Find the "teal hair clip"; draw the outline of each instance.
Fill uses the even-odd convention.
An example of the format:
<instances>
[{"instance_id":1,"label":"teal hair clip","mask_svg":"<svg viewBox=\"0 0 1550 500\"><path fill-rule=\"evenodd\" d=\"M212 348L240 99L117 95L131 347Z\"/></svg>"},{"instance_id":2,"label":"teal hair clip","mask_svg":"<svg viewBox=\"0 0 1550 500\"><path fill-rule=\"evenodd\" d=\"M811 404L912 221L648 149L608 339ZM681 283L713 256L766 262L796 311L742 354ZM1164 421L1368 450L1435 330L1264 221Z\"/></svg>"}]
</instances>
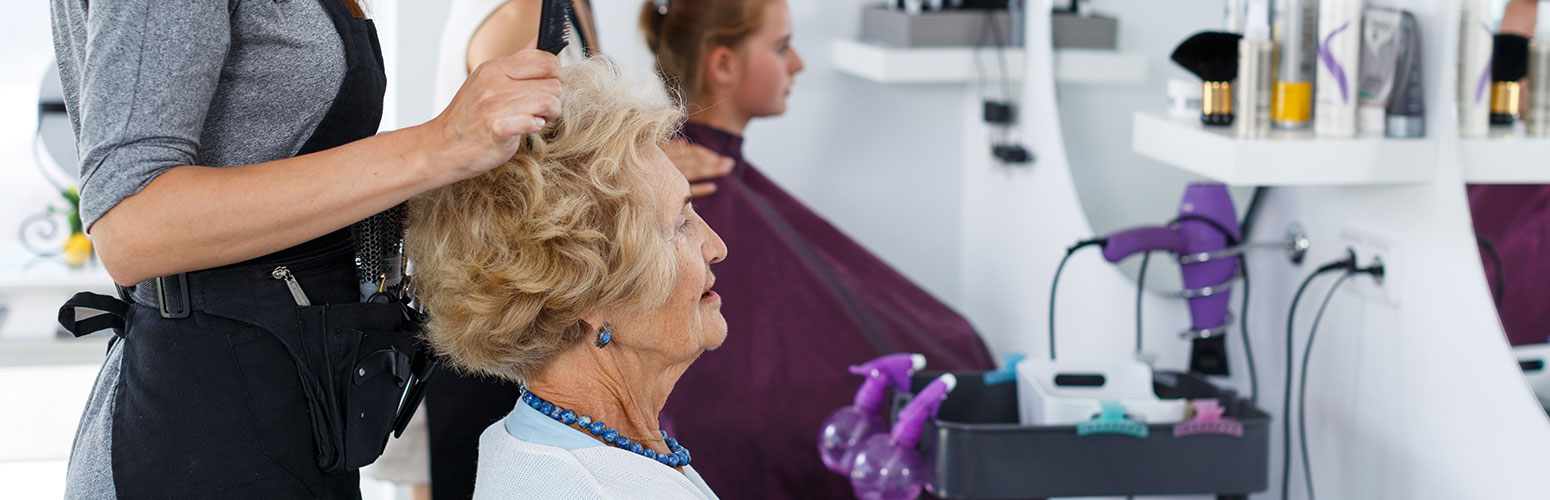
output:
<instances>
[{"instance_id":1,"label":"teal hair clip","mask_svg":"<svg viewBox=\"0 0 1550 500\"><path fill-rule=\"evenodd\" d=\"M1004 363L1002 368L992 371L987 372L983 374L983 385L990 386L1015 381L1016 379L1016 365L1027 357L1021 353L1010 353L1003 356Z\"/></svg>"},{"instance_id":2,"label":"teal hair clip","mask_svg":"<svg viewBox=\"0 0 1550 500\"><path fill-rule=\"evenodd\" d=\"M1125 406L1119 403L1105 401L1101 403L1101 413L1094 419L1076 424L1076 431L1078 436L1086 436L1104 434L1128 435L1140 439L1146 439L1148 435L1148 427L1143 423L1128 418L1125 412Z\"/></svg>"},{"instance_id":3,"label":"teal hair clip","mask_svg":"<svg viewBox=\"0 0 1550 500\"><path fill-rule=\"evenodd\" d=\"M1191 402L1194 412L1194 418L1174 426L1173 433L1175 437L1182 437L1194 435L1207 434L1229 435L1235 437L1242 437L1243 428L1241 423L1232 419L1222 418L1225 410L1215 399L1198 399Z\"/></svg>"}]
</instances>

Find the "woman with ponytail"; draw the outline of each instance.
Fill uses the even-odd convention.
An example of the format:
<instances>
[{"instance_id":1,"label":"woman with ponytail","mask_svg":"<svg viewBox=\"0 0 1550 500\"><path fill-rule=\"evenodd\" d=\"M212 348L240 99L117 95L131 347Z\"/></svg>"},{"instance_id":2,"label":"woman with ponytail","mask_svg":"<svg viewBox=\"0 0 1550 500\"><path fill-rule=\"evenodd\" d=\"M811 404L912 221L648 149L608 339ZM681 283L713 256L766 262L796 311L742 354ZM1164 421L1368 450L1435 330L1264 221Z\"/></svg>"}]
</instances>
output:
<instances>
[{"instance_id":1,"label":"woman with ponytail","mask_svg":"<svg viewBox=\"0 0 1550 500\"><path fill-rule=\"evenodd\" d=\"M704 356L683 375L661 419L684 443L696 443L697 467L711 485L745 499L853 499L848 479L826 470L815 448L822 421L831 411L849 403L859 382L845 368L893 352L923 353L934 370L993 369L987 349L966 320L903 276L762 174L743 156L744 131L751 120L778 116L785 112L795 76L805 67L792 42L792 17L784 0L655 0L644 3L639 19L659 75L689 114L682 133L686 139L737 161L730 174L715 181L716 192L695 202L699 213L724 239L733 256L714 266L729 334L721 348Z\"/></svg>"}]
</instances>

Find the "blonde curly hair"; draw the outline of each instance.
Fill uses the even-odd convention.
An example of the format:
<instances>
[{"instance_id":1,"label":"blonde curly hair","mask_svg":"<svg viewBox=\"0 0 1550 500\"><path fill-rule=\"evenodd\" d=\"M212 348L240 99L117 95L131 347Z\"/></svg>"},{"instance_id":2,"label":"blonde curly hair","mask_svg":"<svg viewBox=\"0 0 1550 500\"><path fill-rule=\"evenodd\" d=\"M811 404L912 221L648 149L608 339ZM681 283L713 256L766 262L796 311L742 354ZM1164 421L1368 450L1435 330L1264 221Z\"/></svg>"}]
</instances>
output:
<instances>
[{"instance_id":1,"label":"blonde curly hair","mask_svg":"<svg viewBox=\"0 0 1550 500\"><path fill-rule=\"evenodd\" d=\"M619 66L599 56L563 70L562 115L538 133L527 136L517 154L487 174L430 191L410 201L405 253L414 263L417 296L428 312L427 334L433 349L466 371L520 381L537 373L558 353L590 336L583 316L607 307L634 312L667 299L675 273L673 252L658 214L659 203L644 175L658 147L676 131L684 115L657 88L626 78Z\"/></svg>"}]
</instances>

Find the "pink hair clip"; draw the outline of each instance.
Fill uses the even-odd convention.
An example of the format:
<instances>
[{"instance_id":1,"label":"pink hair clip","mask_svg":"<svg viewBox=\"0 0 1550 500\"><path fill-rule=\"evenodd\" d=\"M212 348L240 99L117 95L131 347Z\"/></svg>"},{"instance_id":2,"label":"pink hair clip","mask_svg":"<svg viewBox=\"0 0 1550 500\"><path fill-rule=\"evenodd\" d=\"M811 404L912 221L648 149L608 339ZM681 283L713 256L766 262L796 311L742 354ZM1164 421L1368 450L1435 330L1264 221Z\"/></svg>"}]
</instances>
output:
<instances>
[{"instance_id":1,"label":"pink hair clip","mask_svg":"<svg viewBox=\"0 0 1550 500\"><path fill-rule=\"evenodd\" d=\"M1202 434L1221 434L1236 437L1242 437L1243 431L1242 424L1233 419L1221 418L1226 409L1221 407L1216 399L1196 399L1191 402L1194 412L1194 418L1174 426L1173 430L1174 438Z\"/></svg>"}]
</instances>

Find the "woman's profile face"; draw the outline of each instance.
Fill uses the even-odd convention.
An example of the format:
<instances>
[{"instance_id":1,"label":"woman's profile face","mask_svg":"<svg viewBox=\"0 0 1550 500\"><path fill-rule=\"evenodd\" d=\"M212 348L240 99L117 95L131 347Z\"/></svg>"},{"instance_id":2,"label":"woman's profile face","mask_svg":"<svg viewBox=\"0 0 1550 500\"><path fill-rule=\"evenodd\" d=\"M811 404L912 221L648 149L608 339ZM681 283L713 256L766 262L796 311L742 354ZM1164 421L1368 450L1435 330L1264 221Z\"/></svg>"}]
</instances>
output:
<instances>
[{"instance_id":1,"label":"woman's profile face","mask_svg":"<svg viewBox=\"0 0 1550 500\"><path fill-rule=\"evenodd\" d=\"M656 149L644 174L653 193L656 220L663 238L668 241L667 250L672 252L675 271L670 294L664 303L649 305L641 315L614 324L617 331L616 341L626 343L632 347L659 352L671 359L692 359L704 351L719 347L727 336L727 324L720 311L721 297L712 290L715 279L709 266L726 258L727 248L721 239L693 209L688 182L660 149Z\"/></svg>"},{"instance_id":2,"label":"woman's profile face","mask_svg":"<svg viewBox=\"0 0 1550 500\"><path fill-rule=\"evenodd\" d=\"M742 67L742 77L735 89L732 97L749 117L775 116L785 112L787 101L795 75L803 69L804 63L791 43L792 27L790 12L784 0L765 2L764 22L758 30L738 46L735 52Z\"/></svg>"}]
</instances>

